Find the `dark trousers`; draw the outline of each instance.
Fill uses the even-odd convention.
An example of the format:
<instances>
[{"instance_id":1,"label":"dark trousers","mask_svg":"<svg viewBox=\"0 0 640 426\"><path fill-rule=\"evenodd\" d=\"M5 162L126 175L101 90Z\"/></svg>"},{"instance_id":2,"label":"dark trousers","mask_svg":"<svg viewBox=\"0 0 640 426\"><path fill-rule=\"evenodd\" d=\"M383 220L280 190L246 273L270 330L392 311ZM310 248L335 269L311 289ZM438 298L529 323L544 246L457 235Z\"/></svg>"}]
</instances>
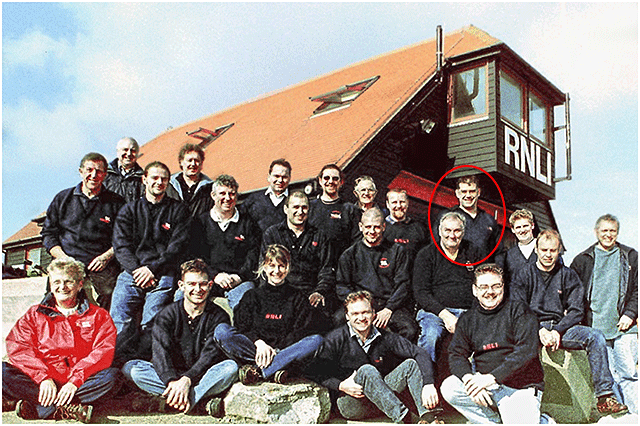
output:
<instances>
[{"instance_id":1,"label":"dark trousers","mask_svg":"<svg viewBox=\"0 0 640 426\"><path fill-rule=\"evenodd\" d=\"M31 378L20 370L9 363L3 361L2 378L2 387L3 397L15 400L26 400L35 404L40 419L45 419L53 415L56 410L56 406L52 405L45 407L38 404L39 390L39 385L34 382ZM72 402L87 404L113 395L118 389L121 382L120 377L120 370L113 368L108 368L97 373L91 376L78 388ZM57 384L58 388L62 385Z\"/></svg>"}]
</instances>

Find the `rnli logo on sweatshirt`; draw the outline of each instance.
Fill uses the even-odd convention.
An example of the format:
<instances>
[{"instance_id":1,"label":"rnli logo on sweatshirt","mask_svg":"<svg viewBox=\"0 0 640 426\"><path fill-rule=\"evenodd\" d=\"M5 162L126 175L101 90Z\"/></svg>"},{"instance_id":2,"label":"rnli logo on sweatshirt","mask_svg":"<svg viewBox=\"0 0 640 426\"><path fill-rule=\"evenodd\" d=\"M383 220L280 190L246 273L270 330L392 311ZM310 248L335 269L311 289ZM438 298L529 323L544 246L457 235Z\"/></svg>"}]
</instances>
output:
<instances>
[{"instance_id":1,"label":"rnli logo on sweatshirt","mask_svg":"<svg viewBox=\"0 0 640 426\"><path fill-rule=\"evenodd\" d=\"M341 212L337 210L335 210L331 212L330 217L332 219L341 219Z\"/></svg>"},{"instance_id":2,"label":"rnli logo on sweatshirt","mask_svg":"<svg viewBox=\"0 0 640 426\"><path fill-rule=\"evenodd\" d=\"M379 364L383 362L383 357L379 357L379 358L374 360L374 363Z\"/></svg>"},{"instance_id":3,"label":"rnli logo on sweatshirt","mask_svg":"<svg viewBox=\"0 0 640 426\"><path fill-rule=\"evenodd\" d=\"M389 262L387 258L381 258L379 264L380 268L386 268L390 266Z\"/></svg>"},{"instance_id":4,"label":"rnli logo on sweatshirt","mask_svg":"<svg viewBox=\"0 0 640 426\"><path fill-rule=\"evenodd\" d=\"M316 247L317 245L318 247L318 242L317 241L313 241L312 244L312 246Z\"/></svg>"},{"instance_id":5,"label":"rnli logo on sweatshirt","mask_svg":"<svg viewBox=\"0 0 640 426\"><path fill-rule=\"evenodd\" d=\"M244 235L240 234L242 235L235 236L235 239L239 241L244 241L245 239Z\"/></svg>"},{"instance_id":6,"label":"rnli logo on sweatshirt","mask_svg":"<svg viewBox=\"0 0 640 426\"><path fill-rule=\"evenodd\" d=\"M396 243L404 244L408 244L409 243L409 239L395 238L394 241Z\"/></svg>"},{"instance_id":7,"label":"rnli logo on sweatshirt","mask_svg":"<svg viewBox=\"0 0 640 426\"><path fill-rule=\"evenodd\" d=\"M105 217L98 219L101 221L108 224L111 222L111 218L109 216L105 216Z\"/></svg>"},{"instance_id":8,"label":"rnli logo on sweatshirt","mask_svg":"<svg viewBox=\"0 0 640 426\"><path fill-rule=\"evenodd\" d=\"M466 268L467 270L472 272L473 270L474 272L474 266L470 264L471 263L467 261L466 264Z\"/></svg>"},{"instance_id":9,"label":"rnli logo on sweatshirt","mask_svg":"<svg viewBox=\"0 0 640 426\"><path fill-rule=\"evenodd\" d=\"M82 321L80 324L81 327L84 328L90 328L92 327L92 323L88 321Z\"/></svg>"},{"instance_id":10,"label":"rnli logo on sweatshirt","mask_svg":"<svg viewBox=\"0 0 640 426\"><path fill-rule=\"evenodd\" d=\"M493 343L491 343L483 345L482 349L486 351L489 350L495 349L499 347L499 344L495 342Z\"/></svg>"},{"instance_id":11,"label":"rnli logo on sweatshirt","mask_svg":"<svg viewBox=\"0 0 640 426\"><path fill-rule=\"evenodd\" d=\"M267 313L265 316L266 319L278 320L282 319L282 315L280 314L271 314Z\"/></svg>"},{"instance_id":12,"label":"rnli logo on sweatshirt","mask_svg":"<svg viewBox=\"0 0 640 426\"><path fill-rule=\"evenodd\" d=\"M170 223L166 222L162 224L161 227L165 230L169 231L171 228L171 227Z\"/></svg>"}]
</instances>

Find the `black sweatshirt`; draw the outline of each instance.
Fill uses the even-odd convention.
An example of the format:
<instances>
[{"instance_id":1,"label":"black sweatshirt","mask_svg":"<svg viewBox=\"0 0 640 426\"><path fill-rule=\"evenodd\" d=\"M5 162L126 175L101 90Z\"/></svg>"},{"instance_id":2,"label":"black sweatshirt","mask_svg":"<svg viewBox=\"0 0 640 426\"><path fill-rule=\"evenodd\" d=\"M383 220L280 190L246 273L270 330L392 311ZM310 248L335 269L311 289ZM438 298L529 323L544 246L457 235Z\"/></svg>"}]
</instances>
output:
<instances>
[{"instance_id":1,"label":"black sweatshirt","mask_svg":"<svg viewBox=\"0 0 640 426\"><path fill-rule=\"evenodd\" d=\"M190 326L188 316L184 308L184 300L179 300L165 307L155 318L152 333L152 362L158 375L165 384L185 376L190 378L193 386L197 384L210 367L226 358L216 344L213 335L216 326L221 323L230 323L228 314L212 302L208 301L202 314L194 319L195 327Z\"/></svg>"},{"instance_id":2,"label":"black sweatshirt","mask_svg":"<svg viewBox=\"0 0 640 426\"><path fill-rule=\"evenodd\" d=\"M212 270L213 277L221 272L239 275L243 281L248 281L253 279L257 270L261 236L259 229L253 220L246 214L240 214L238 222L230 222L226 230L222 231L218 223L212 219L209 212L205 212L193 220L191 232L191 254L206 261Z\"/></svg>"},{"instance_id":3,"label":"black sweatshirt","mask_svg":"<svg viewBox=\"0 0 640 426\"><path fill-rule=\"evenodd\" d=\"M131 274L136 269L142 266L147 266L157 278L164 275L171 275L175 273L178 266L184 257L188 245L190 220L188 209L180 202L166 196L157 204L151 203L144 197L126 204L120 211L116 220L113 241L115 256L125 270Z\"/></svg>"},{"instance_id":4,"label":"black sweatshirt","mask_svg":"<svg viewBox=\"0 0 640 426\"><path fill-rule=\"evenodd\" d=\"M103 186L99 194L91 199L82 193L82 182L76 186L62 191L56 195L47 210L45 219L41 233L44 247L49 251L56 246L60 246L65 253L87 265L96 257L104 253L112 247L112 241L114 225L119 211L124 204L124 199L117 194L108 190Z\"/></svg>"},{"instance_id":5,"label":"black sweatshirt","mask_svg":"<svg viewBox=\"0 0 640 426\"><path fill-rule=\"evenodd\" d=\"M413 275L413 293L419 308L437 315L446 307L466 309L470 308L474 299L471 286L474 280L473 266L462 266L454 264L439 251L434 243L419 251L414 262ZM467 242L463 240L460 246L456 261L463 264L477 260L477 250Z\"/></svg>"},{"instance_id":6,"label":"black sweatshirt","mask_svg":"<svg viewBox=\"0 0 640 426\"><path fill-rule=\"evenodd\" d=\"M286 220L278 224L269 227L264 233L262 241L261 254L265 253L268 245L275 244L280 244L286 247L291 255L290 270L287 279L290 285L298 290L307 297L317 291L326 298L332 296L335 292L335 261L332 246L324 233L311 225L307 224L298 238L293 231L289 229Z\"/></svg>"},{"instance_id":7,"label":"black sweatshirt","mask_svg":"<svg viewBox=\"0 0 640 426\"><path fill-rule=\"evenodd\" d=\"M325 203L319 198L310 200L309 215L308 223L323 231L334 245L336 256L337 259L345 249L362 237L358 227L356 207L352 204L344 201L340 198L332 203Z\"/></svg>"},{"instance_id":8,"label":"black sweatshirt","mask_svg":"<svg viewBox=\"0 0 640 426\"><path fill-rule=\"evenodd\" d=\"M409 258L404 246L383 240L381 244L374 247L369 247L361 240L345 250L339 260L336 278L336 291L340 301L344 301L349 293L361 290L367 290L372 293L380 309L387 308L394 312L401 307L406 307L410 300L410 281Z\"/></svg>"},{"instance_id":9,"label":"black sweatshirt","mask_svg":"<svg viewBox=\"0 0 640 426\"><path fill-rule=\"evenodd\" d=\"M297 342L312 333L311 324L312 320L311 307L306 297L292 287L286 282L278 286L273 286L262 280L259 286L246 292L234 310L234 327L252 341L262 340L273 348L283 349Z\"/></svg>"},{"instance_id":10,"label":"black sweatshirt","mask_svg":"<svg viewBox=\"0 0 640 426\"><path fill-rule=\"evenodd\" d=\"M466 374L473 374L469 358L472 354L476 365L476 370L483 374L492 374L498 383L517 389L522 389L533 386L544 391L544 380L542 366L538 356L539 339L538 334L539 326L535 315L522 301L504 300L493 310L483 309L477 302L459 318L453 338L449 347L449 361L451 373L461 379Z\"/></svg>"},{"instance_id":11,"label":"black sweatshirt","mask_svg":"<svg viewBox=\"0 0 640 426\"><path fill-rule=\"evenodd\" d=\"M249 195L239 208L241 212L249 215L256 223L262 232L264 232L271 226L277 224L286 219L283 207L285 198L282 199L276 207L271 200L270 196L265 193L265 191L258 191Z\"/></svg>"}]
</instances>

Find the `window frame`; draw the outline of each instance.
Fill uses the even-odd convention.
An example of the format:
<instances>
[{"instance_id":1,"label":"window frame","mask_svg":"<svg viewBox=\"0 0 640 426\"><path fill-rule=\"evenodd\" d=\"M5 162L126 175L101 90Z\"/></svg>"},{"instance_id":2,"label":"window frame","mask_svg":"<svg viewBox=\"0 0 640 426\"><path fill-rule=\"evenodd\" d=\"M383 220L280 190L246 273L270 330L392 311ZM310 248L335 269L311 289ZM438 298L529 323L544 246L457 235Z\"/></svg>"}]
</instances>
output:
<instances>
[{"instance_id":1,"label":"window frame","mask_svg":"<svg viewBox=\"0 0 640 426\"><path fill-rule=\"evenodd\" d=\"M527 123L528 125L528 85L526 81L519 77L513 72L507 68L500 66L498 73L498 91L500 95L500 102L498 103L500 114L499 113L500 118L524 132L528 134ZM502 78L503 72L506 77L516 83L520 88L520 99L521 119L521 123L516 123L511 119L503 115L502 100Z\"/></svg>"},{"instance_id":2,"label":"window frame","mask_svg":"<svg viewBox=\"0 0 640 426\"><path fill-rule=\"evenodd\" d=\"M530 139L546 147L550 147L550 140L549 136L551 131L551 126L550 107L549 103L545 99L536 89L528 85L527 89L527 134ZM532 95L536 97L544 107L545 114L544 112L545 127L544 140L540 140L538 137L534 136L531 132L530 123L530 119L529 100Z\"/></svg>"},{"instance_id":3,"label":"window frame","mask_svg":"<svg viewBox=\"0 0 640 426\"><path fill-rule=\"evenodd\" d=\"M455 126L460 124L488 119L489 115L489 66L488 68L489 61L483 61L481 62L477 62L461 68L450 74L449 77L448 98L451 100L448 103L448 122L449 126ZM477 68L484 68L485 74L485 109L484 113L470 115L454 119L453 117L454 113L454 104L456 99L454 99L454 90L453 85L455 76L459 74Z\"/></svg>"}]
</instances>

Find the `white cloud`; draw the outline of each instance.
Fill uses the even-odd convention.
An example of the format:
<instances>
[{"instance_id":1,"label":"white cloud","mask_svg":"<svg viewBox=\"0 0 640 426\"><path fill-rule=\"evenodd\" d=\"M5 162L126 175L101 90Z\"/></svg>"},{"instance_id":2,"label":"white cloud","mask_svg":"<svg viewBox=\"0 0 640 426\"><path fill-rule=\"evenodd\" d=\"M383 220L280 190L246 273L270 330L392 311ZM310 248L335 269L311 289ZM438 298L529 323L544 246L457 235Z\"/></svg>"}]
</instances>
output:
<instances>
[{"instance_id":1,"label":"white cloud","mask_svg":"<svg viewBox=\"0 0 640 426\"><path fill-rule=\"evenodd\" d=\"M3 63L9 66L9 70L15 67L19 66L40 67L44 66L47 59L53 57L64 57L69 51L69 43L63 40L59 42L37 30L29 33L18 39L3 40Z\"/></svg>"},{"instance_id":2,"label":"white cloud","mask_svg":"<svg viewBox=\"0 0 640 426\"><path fill-rule=\"evenodd\" d=\"M546 16L533 24L528 35L532 52L531 61L536 68L564 90L572 93L572 97L578 97L586 108L598 108L611 104L611 100L616 98L637 99L638 77L638 3L600 3L584 4L566 3L557 7L556 13Z\"/></svg>"}]
</instances>

